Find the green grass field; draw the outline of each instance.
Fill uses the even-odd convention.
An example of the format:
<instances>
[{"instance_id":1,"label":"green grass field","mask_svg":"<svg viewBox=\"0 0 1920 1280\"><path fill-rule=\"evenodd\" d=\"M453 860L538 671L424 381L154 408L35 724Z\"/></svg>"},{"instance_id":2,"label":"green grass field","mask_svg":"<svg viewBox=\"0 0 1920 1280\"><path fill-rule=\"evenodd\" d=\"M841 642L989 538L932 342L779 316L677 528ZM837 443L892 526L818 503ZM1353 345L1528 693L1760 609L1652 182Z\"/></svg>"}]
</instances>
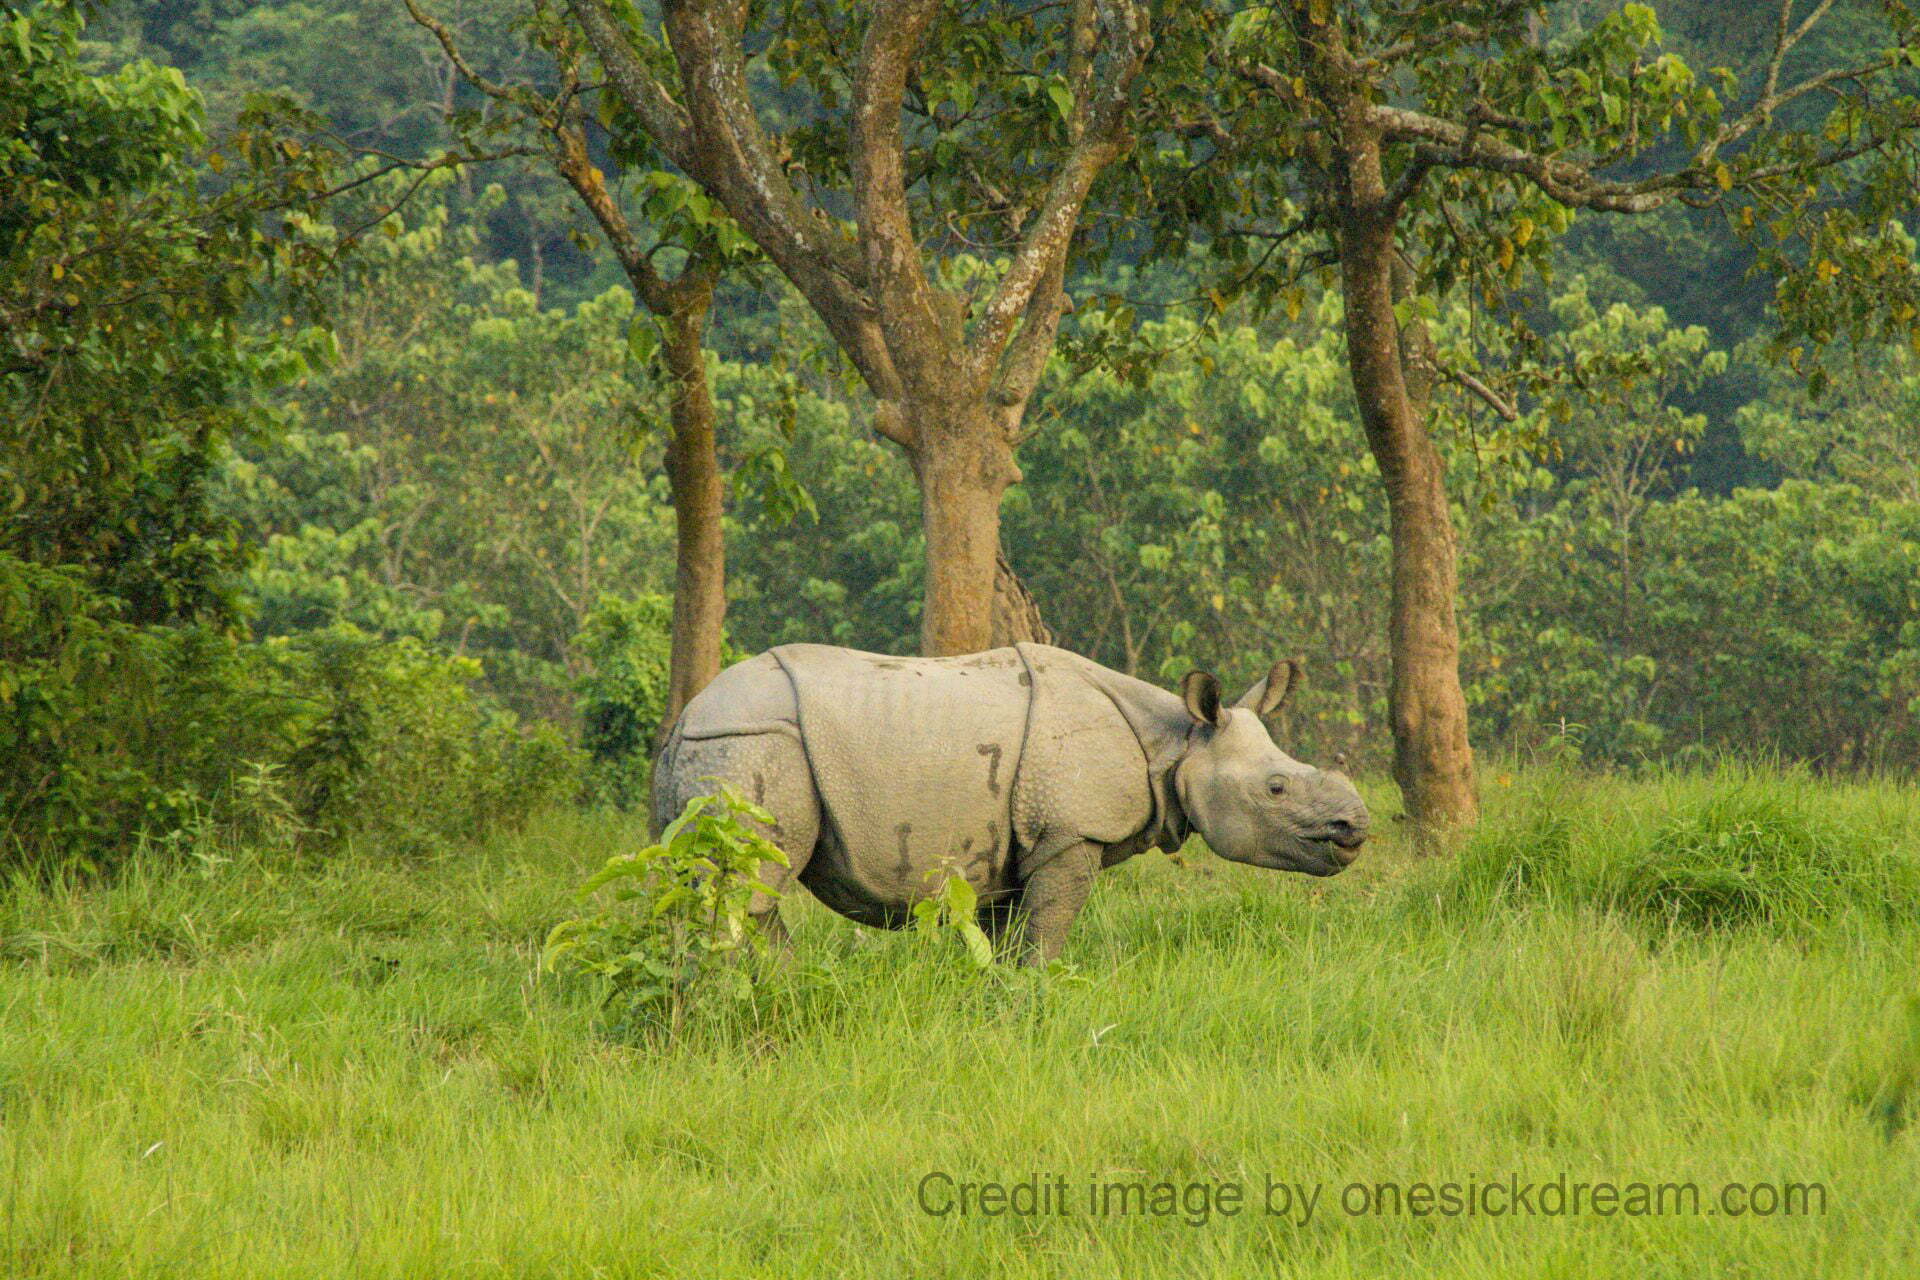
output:
<instances>
[{"instance_id":1,"label":"green grass field","mask_svg":"<svg viewBox=\"0 0 1920 1280\"><path fill-rule=\"evenodd\" d=\"M1232 867L1195 850L1186 868L1151 854L1105 876L1067 949L1077 976L973 978L939 939L869 932L796 899L796 960L766 980L754 1008L648 1048L608 1042L585 992L534 971L540 942L587 871L644 833L616 820L559 815L522 838L426 863L367 852L309 865L243 855L136 866L111 885L13 889L0 900L0 1276L848 1276L1149 1275L1908 1276L1920 1251L1920 1013L1920 793L1735 772L1634 782L1530 772L1509 786L1488 771L1488 823L1457 859L1413 860L1389 833L1349 875L1321 883ZM1341 1206L1383 1183L1548 1184L1617 1183L1695 1184L1699 1211L1632 1215L1562 1214L1460 1214L1359 1212ZM961 1215L961 1182L1065 1179L1066 1213ZM1175 1213L1135 1212L1130 1190L1089 1213L1088 1183L1170 1185ZM1722 1185L1758 1209L1788 1184L1820 1184L1795 1214L1723 1211ZM1266 1212L1266 1181L1322 1186L1313 1214ZM1245 1200L1229 1215L1215 1197L1237 1183Z\"/></svg>"}]
</instances>

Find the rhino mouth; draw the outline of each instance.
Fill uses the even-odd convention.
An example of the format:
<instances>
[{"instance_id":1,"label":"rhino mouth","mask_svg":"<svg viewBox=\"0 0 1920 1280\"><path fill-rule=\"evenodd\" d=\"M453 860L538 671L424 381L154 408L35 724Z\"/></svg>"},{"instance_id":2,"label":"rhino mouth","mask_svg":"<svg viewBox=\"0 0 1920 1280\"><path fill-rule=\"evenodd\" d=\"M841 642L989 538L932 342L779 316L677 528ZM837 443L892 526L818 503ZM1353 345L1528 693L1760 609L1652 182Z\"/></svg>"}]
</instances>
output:
<instances>
[{"instance_id":1,"label":"rhino mouth","mask_svg":"<svg viewBox=\"0 0 1920 1280\"><path fill-rule=\"evenodd\" d=\"M1313 854L1329 864L1328 874L1334 874L1350 865L1356 859L1368 836L1363 831L1339 834L1304 837L1303 841Z\"/></svg>"}]
</instances>

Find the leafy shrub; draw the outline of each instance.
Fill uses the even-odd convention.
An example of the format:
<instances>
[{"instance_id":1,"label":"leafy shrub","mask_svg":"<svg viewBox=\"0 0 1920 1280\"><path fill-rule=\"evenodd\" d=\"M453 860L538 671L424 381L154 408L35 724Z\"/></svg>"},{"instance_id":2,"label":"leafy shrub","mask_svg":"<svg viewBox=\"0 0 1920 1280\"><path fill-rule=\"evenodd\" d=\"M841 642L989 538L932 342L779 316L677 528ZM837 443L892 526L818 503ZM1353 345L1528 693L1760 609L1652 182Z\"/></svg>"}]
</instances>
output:
<instances>
[{"instance_id":1,"label":"leafy shrub","mask_svg":"<svg viewBox=\"0 0 1920 1280\"><path fill-rule=\"evenodd\" d=\"M591 666L579 683L578 709L582 724L582 745L589 757L588 794L623 809L645 801L652 745L668 702L671 636L671 601L665 596L650 594L633 599L602 595L573 642L576 650Z\"/></svg>"},{"instance_id":2,"label":"leafy shrub","mask_svg":"<svg viewBox=\"0 0 1920 1280\"><path fill-rule=\"evenodd\" d=\"M560 923L550 933L542 961L547 970L588 975L602 983L601 1003L613 1033L630 1036L653 1028L677 1033L689 1011L704 1004L739 1002L751 992L751 976L740 966L723 962L741 951L764 951L765 939L747 909L756 893L767 893L758 879L763 863L787 864L786 854L745 823L749 820L771 825L772 816L731 788L722 787L716 795L695 797L652 846L610 859L580 890L582 900L611 885L614 908Z\"/></svg>"},{"instance_id":3,"label":"leafy shrub","mask_svg":"<svg viewBox=\"0 0 1920 1280\"><path fill-rule=\"evenodd\" d=\"M631 599L603 594L573 641L576 650L591 666L579 683L577 705L582 725L582 744L590 759L587 787L589 796L623 809L645 804L650 775L650 760L669 701L672 602L666 595L648 594ZM745 656L723 642L723 662L731 663Z\"/></svg>"},{"instance_id":4,"label":"leafy shrub","mask_svg":"<svg viewBox=\"0 0 1920 1280\"><path fill-rule=\"evenodd\" d=\"M1709 764L1721 751L1768 752L1834 769L1910 773L1920 755L1920 599L1912 585L1920 573L1920 504L1867 494L1848 485L1789 480L1772 490L1741 489L1724 498L1692 493L1650 504L1635 530L1628 576L1606 520L1574 518L1571 508L1515 526L1507 553L1516 575L1500 599L1469 606L1468 617L1501 661L1467 671L1481 735L1521 745L1563 718L1591 727L1583 745L1585 758L1629 762L1655 757Z\"/></svg>"},{"instance_id":5,"label":"leafy shrub","mask_svg":"<svg viewBox=\"0 0 1920 1280\"><path fill-rule=\"evenodd\" d=\"M210 625L134 626L120 620L117 607L85 586L78 570L35 566L0 551L0 860L101 869L143 842L212 831L243 839L324 843L362 834L404 848L483 832L563 798L578 788L579 758L550 728L523 735L513 718L488 706L470 691L478 664L437 654L415 641L379 641L345 626L291 640L252 645Z\"/></svg>"},{"instance_id":6,"label":"leafy shrub","mask_svg":"<svg viewBox=\"0 0 1920 1280\"><path fill-rule=\"evenodd\" d=\"M211 626L143 627L120 621L118 607L85 586L81 569L32 565L0 550L0 861L63 862L90 870L112 863L144 837L237 817L251 793L235 788L249 760L284 760L295 734L297 707L262 652Z\"/></svg>"},{"instance_id":7,"label":"leafy shrub","mask_svg":"<svg viewBox=\"0 0 1920 1280\"><path fill-rule=\"evenodd\" d=\"M571 796L579 788L579 758L549 725L523 735L515 717L476 698L470 687L482 675L478 661L440 654L414 638L382 640L345 624L268 644L292 685L308 699L299 744L287 759L287 773L305 823L331 839L359 835L402 850L476 836Z\"/></svg>"}]
</instances>

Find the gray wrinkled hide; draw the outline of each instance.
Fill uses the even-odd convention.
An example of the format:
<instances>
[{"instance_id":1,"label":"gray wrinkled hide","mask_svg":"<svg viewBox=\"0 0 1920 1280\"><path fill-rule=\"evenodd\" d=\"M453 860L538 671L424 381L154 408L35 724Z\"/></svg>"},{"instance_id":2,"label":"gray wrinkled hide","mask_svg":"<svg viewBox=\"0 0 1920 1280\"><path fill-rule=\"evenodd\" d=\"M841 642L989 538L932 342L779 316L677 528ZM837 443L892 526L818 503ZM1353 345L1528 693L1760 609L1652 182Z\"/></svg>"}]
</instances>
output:
<instances>
[{"instance_id":1,"label":"gray wrinkled hide","mask_svg":"<svg viewBox=\"0 0 1920 1280\"><path fill-rule=\"evenodd\" d=\"M830 906L864 923L893 924L952 871L963 875L987 901L1008 896L1045 860L1080 839L1137 851L1149 847L1157 808L1146 749L1108 686L1121 681L1141 704L1133 714L1183 736L1187 719L1177 697L1062 650L1027 644L956 659L897 658L820 645L786 645L728 669L688 705L655 766L654 821L659 828L718 776L765 803L780 822L775 838L790 855L800 881Z\"/></svg>"}]
</instances>

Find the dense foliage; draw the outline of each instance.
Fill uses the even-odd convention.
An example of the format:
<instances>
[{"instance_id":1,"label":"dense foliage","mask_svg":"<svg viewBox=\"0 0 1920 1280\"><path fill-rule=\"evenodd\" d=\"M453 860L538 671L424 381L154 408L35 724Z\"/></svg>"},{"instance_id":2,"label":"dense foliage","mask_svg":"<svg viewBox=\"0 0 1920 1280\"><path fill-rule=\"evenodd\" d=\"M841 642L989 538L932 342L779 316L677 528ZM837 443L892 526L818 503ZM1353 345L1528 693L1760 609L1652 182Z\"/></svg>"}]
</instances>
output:
<instances>
[{"instance_id":1,"label":"dense foliage","mask_svg":"<svg viewBox=\"0 0 1920 1280\"><path fill-rule=\"evenodd\" d=\"M135 841L200 824L269 824L308 841L379 829L415 843L500 820L576 785L572 740L592 755L590 794L620 804L638 800L663 698L674 523L660 463L668 392L618 267L573 225L548 175L510 161L484 171L408 168L487 130L430 37L385 5L156 3L112 5L85 27L71 4L8 5L0 67L0 706L8 854L65 852L107 862ZM1531 338L1515 422L1450 394L1436 419L1462 544L1463 673L1483 747L1524 751L1547 743L1620 764L1693 753L1768 750L1830 768L1908 768L1920 752L1920 363L1905 346L1842 345L1818 394L1764 349L1769 291L1744 277L1754 253L1706 237L1699 212L1676 210L1604 234L1582 224L1552 248L1552 285L1522 299ZM1004 520L1008 552L1063 644L1162 682L1198 664L1247 680L1278 655L1304 655L1311 675L1284 733L1303 752L1385 764L1387 530L1346 377L1339 297L1308 276L1291 304L1257 316L1206 294L1209 265L1116 244L1089 289L1139 300L1129 362L1111 362L1111 309L1068 318L1071 358L1056 358L1034 402ZM868 429L869 403L796 296L765 278L721 286L708 362L728 470L729 637L739 653L800 639L904 652L916 643L924 547L917 491L901 452ZM482 74L506 74L531 56L512 3L462 5L450 18ZM1657 7L1666 40L1696 65L1750 66L1760 51L1679 0ZM1422 311L1438 348L1498 367L1505 339L1460 297ZM325 148L375 152L327 180L345 193L314 203ZM620 189L643 226L648 191ZM285 133L254 89L275 91ZM444 798L429 818L408 795Z\"/></svg>"},{"instance_id":2,"label":"dense foliage","mask_svg":"<svg viewBox=\"0 0 1920 1280\"><path fill-rule=\"evenodd\" d=\"M194 165L205 143L199 100L176 71L148 63L132 63L110 74L90 74L81 54L79 20L63 5L42 4L12 15L0 48L0 490L8 496L3 548L31 562L79 565L84 585L116 599L130 622L162 622L230 612L233 602L219 588L244 555L232 521L209 500L226 442L262 425L254 389L285 377L298 356L280 334L244 325L244 307L265 255L254 237L267 192L245 185L216 198L201 193Z\"/></svg>"},{"instance_id":3,"label":"dense foliage","mask_svg":"<svg viewBox=\"0 0 1920 1280\"><path fill-rule=\"evenodd\" d=\"M74 7L44 3L9 7L0 60L0 294L0 495L0 860L110 865L142 841L216 828L276 841L337 842L361 833L401 847L472 834L569 792L572 752L550 728L525 739L511 714L475 698L476 664L415 641L365 635L330 618L282 643L252 643L239 622L272 594L247 591L258 509L234 501L248 453L302 447L279 432L288 407L272 398L330 344L327 335L259 314L263 283L289 299L303 294L328 256L300 231L297 208L317 175L294 140L272 136L269 117L250 111L228 143L246 157L246 171L212 182L229 165L204 132L201 100L174 70L138 61L106 74L93 69Z\"/></svg>"},{"instance_id":4,"label":"dense foliage","mask_svg":"<svg viewBox=\"0 0 1920 1280\"><path fill-rule=\"evenodd\" d=\"M665 729L669 695L671 599L650 593L633 599L604 594L588 614L572 645L587 669L577 683L580 739L590 766L588 791L592 798L621 808L646 809L651 756ZM723 661L730 663L745 656L723 643Z\"/></svg>"}]
</instances>

